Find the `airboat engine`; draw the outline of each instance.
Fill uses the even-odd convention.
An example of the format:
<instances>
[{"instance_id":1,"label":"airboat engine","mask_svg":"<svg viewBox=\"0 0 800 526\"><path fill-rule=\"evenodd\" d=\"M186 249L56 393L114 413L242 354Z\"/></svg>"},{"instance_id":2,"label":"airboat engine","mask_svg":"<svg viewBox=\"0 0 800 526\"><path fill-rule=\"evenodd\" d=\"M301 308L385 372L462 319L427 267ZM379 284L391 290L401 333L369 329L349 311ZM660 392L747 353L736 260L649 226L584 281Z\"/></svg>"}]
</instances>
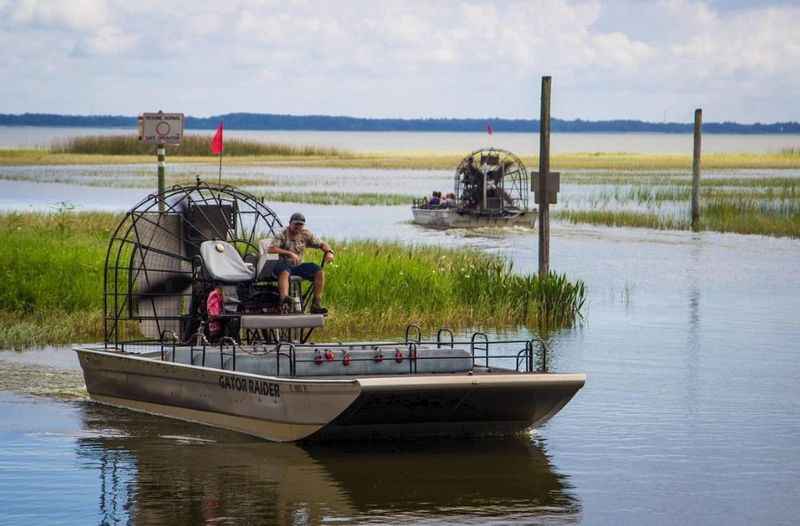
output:
<instances>
[{"instance_id":1,"label":"airboat engine","mask_svg":"<svg viewBox=\"0 0 800 526\"><path fill-rule=\"evenodd\" d=\"M456 208L463 212L479 215L500 215L527 210L529 194L529 181L526 169L521 160L511 152L501 149L488 148L475 151L466 156L459 164L455 173L455 184Z\"/></svg>"},{"instance_id":2,"label":"airboat engine","mask_svg":"<svg viewBox=\"0 0 800 526\"><path fill-rule=\"evenodd\" d=\"M264 258L258 247L258 239L273 237L282 226L276 214L256 197L229 186L212 185L199 181L194 185L173 187L160 195L150 195L127 212L111 237L106 258L104 282L105 342L187 341L195 335L211 338L229 336L238 333L238 326L225 327L228 322L223 316L208 313L209 297L221 293L221 312L243 312L253 305L262 311L276 305L277 293L269 287L253 288ZM233 264L240 273L230 271Z\"/></svg>"}]
</instances>

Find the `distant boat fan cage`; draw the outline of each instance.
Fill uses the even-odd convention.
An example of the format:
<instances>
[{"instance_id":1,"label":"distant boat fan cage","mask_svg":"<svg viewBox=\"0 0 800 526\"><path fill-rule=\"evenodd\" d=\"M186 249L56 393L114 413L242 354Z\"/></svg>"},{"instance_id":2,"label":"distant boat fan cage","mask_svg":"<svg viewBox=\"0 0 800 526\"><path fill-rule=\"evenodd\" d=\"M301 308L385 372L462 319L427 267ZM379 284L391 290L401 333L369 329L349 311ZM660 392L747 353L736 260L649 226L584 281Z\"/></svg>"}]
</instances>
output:
<instances>
[{"instance_id":1,"label":"distant boat fan cage","mask_svg":"<svg viewBox=\"0 0 800 526\"><path fill-rule=\"evenodd\" d=\"M474 151L465 157L456 168L454 186L456 201L456 208L461 212L491 215L496 214L501 215L508 211L523 211L528 209L529 189L529 180L527 171L521 160L511 152L501 149L489 148Z\"/></svg>"},{"instance_id":2,"label":"distant boat fan cage","mask_svg":"<svg viewBox=\"0 0 800 526\"><path fill-rule=\"evenodd\" d=\"M230 186L209 184L198 180L195 185L175 186L165 191L163 195L151 194L128 211L111 236L106 256L104 278L104 322L105 344L114 346L125 343L162 341L166 335L185 335L193 315L193 264L199 256L201 243L210 240L224 240L237 248L245 262L255 263L259 257L258 240L275 236L282 226L275 212L255 197Z\"/></svg>"}]
</instances>

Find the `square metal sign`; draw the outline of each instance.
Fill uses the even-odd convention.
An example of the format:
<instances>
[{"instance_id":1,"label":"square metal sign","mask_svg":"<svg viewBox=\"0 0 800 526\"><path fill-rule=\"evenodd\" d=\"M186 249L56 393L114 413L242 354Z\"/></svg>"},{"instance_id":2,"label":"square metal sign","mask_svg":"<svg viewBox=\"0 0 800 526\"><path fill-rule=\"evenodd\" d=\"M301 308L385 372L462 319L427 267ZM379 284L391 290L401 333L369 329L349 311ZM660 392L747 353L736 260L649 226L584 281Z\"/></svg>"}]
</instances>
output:
<instances>
[{"instance_id":1,"label":"square metal sign","mask_svg":"<svg viewBox=\"0 0 800 526\"><path fill-rule=\"evenodd\" d=\"M180 144L182 138L184 125L184 113L168 113L158 112L156 113L144 113L139 116L138 121L138 128L139 140L148 144L170 144L175 145Z\"/></svg>"},{"instance_id":2,"label":"square metal sign","mask_svg":"<svg viewBox=\"0 0 800 526\"><path fill-rule=\"evenodd\" d=\"M560 172L549 172L546 182L546 204L557 204L557 195L560 191ZM535 204L543 204L539 192L539 172L531 172L531 185L534 191L534 200Z\"/></svg>"}]
</instances>

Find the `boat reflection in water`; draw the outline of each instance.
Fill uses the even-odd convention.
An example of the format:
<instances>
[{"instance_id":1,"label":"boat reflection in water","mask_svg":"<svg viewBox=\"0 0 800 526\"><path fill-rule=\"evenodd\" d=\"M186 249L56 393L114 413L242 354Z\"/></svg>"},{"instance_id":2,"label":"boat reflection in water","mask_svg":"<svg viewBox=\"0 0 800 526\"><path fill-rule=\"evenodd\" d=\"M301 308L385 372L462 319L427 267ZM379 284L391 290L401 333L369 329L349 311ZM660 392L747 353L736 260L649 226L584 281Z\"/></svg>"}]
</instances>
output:
<instances>
[{"instance_id":1,"label":"boat reflection in water","mask_svg":"<svg viewBox=\"0 0 800 526\"><path fill-rule=\"evenodd\" d=\"M518 520L572 523L580 519L580 505L564 476L555 473L542 447L527 437L501 439L446 441L440 440L392 443L311 444L307 445L269 443L232 432L86 403L82 410L86 436L78 440L79 455L84 463L97 466L100 478L99 523L167 524L232 523L287 524L317 524L330 521L347 523L369 521L390 522L481 523L494 520Z\"/></svg>"}]
</instances>

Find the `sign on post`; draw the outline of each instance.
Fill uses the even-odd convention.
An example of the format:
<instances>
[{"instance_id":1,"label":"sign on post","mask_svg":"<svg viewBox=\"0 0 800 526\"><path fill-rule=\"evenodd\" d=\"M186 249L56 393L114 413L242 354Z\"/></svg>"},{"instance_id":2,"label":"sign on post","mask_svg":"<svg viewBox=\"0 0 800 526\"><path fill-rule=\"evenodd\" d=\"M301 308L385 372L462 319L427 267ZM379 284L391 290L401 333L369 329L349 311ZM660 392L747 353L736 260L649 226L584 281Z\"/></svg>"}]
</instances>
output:
<instances>
[{"instance_id":1,"label":"sign on post","mask_svg":"<svg viewBox=\"0 0 800 526\"><path fill-rule=\"evenodd\" d=\"M557 204L557 195L560 190L560 172L549 172L546 184L546 190L547 198L545 202L548 204ZM535 204L542 204L539 191L540 186L538 180L539 172L531 172L532 182L531 180L531 185L534 190L534 200Z\"/></svg>"},{"instance_id":2,"label":"sign on post","mask_svg":"<svg viewBox=\"0 0 800 526\"><path fill-rule=\"evenodd\" d=\"M138 121L139 140L147 144L167 144L176 145L181 143L184 126L184 115L181 113L168 113L159 112L155 113L144 113L139 116Z\"/></svg>"}]
</instances>

